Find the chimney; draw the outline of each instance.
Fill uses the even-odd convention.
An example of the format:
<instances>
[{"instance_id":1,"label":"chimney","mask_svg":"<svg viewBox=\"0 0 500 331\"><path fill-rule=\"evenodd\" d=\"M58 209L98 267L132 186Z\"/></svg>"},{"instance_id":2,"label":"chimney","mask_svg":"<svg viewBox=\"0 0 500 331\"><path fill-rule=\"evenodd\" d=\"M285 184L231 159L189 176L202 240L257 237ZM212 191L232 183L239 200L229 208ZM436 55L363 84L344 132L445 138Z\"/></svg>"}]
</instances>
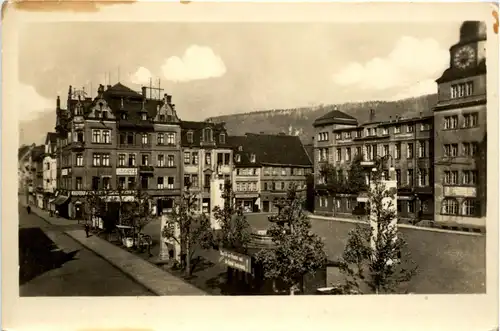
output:
<instances>
[{"instance_id":1,"label":"chimney","mask_svg":"<svg viewBox=\"0 0 500 331\"><path fill-rule=\"evenodd\" d=\"M392 123L392 116L389 116L389 122Z\"/></svg>"},{"instance_id":2,"label":"chimney","mask_svg":"<svg viewBox=\"0 0 500 331\"><path fill-rule=\"evenodd\" d=\"M107 86L107 90L111 89L112 86L108 84Z\"/></svg>"},{"instance_id":3,"label":"chimney","mask_svg":"<svg viewBox=\"0 0 500 331\"><path fill-rule=\"evenodd\" d=\"M421 111L419 113L421 119L423 116L423 112Z\"/></svg>"},{"instance_id":4,"label":"chimney","mask_svg":"<svg viewBox=\"0 0 500 331\"><path fill-rule=\"evenodd\" d=\"M172 95L165 94L167 102L167 104L168 104L170 105L172 101Z\"/></svg>"},{"instance_id":5,"label":"chimney","mask_svg":"<svg viewBox=\"0 0 500 331\"><path fill-rule=\"evenodd\" d=\"M142 94L143 98L146 98L147 96L147 87L144 86L140 89L142 90Z\"/></svg>"},{"instance_id":6,"label":"chimney","mask_svg":"<svg viewBox=\"0 0 500 331\"><path fill-rule=\"evenodd\" d=\"M61 97L57 96L56 107L58 111L60 108L60 98Z\"/></svg>"},{"instance_id":7,"label":"chimney","mask_svg":"<svg viewBox=\"0 0 500 331\"><path fill-rule=\"evenodd\" d=\"M369 121L372 122L375 120L375 111L374 109L370 109L370 116Z\"/></svg>"},{"instance_id":8,"label":"chimney","mask_svg":"<svg viewBox=\"0 0 500 331\"><path fill-rule=\"evenodd\" d=\"M70 99L72 94L72 87L70 84L68 92L68 99Z\"/></svg>"}]
</instances>

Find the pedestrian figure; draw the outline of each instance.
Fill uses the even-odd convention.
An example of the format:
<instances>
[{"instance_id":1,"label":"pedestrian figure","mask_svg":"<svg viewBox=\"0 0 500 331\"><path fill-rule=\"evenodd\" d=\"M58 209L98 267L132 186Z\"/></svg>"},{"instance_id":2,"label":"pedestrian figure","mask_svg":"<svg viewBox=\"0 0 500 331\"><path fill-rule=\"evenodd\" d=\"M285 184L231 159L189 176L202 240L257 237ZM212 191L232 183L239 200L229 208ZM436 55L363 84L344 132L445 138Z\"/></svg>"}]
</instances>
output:
<instances>
[{"instance_id":1,"label":"pedestrian figure","mask_svg":"<svg viewBox=\"0 0 500 331\"><path fill-rule=\"evenodd\" d=\"M85 224L85 230L86 236L88 239L89 235L90 228L88 223Z\"/></svg>"},{"instance_id":2,"label":"pedestrian figure","mask_svg":"<svg viewBox=\"0 0 500 331\"><path fill-rule=\"evenodd\" d=\"M27 206L27 213L30 214L31 212L31 207L29 206Z\"/></svg>"}]
</instances>

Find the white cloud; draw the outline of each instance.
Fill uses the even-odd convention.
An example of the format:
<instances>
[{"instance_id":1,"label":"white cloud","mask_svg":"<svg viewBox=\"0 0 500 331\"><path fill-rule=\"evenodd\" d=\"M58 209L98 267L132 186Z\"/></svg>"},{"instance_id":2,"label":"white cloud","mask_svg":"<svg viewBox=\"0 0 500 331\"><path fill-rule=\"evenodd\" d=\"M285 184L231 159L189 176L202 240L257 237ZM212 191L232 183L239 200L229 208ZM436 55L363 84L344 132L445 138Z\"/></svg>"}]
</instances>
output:
<instances>
[{"instance_id":1,"label":"white cloud","mask_svg":"<svg viewBox=\"0 0 500 331\"><path fill-rule=\"evenodd\" d=\"M224 63L220 56L216 55L210 47L191 45L185 52L182 57L173 56L166 59L161 69L166 79L171 81L182 82L205 79L223 76L226 72L226 68Z\"/></svg>"},{"instance_id":2,"label":"white cloud","mask_svg":"<svg viewBox=\"0 0 500 331\"><path fill-rule=\"evenodd\" d=\"M146 68L144 67L139 67L136 72L131 75L130 76L130 81L135 84L139 85L149 83L150 79L152 76L151 72Z\"/></svg>"},{"instance_id":3,"label":"white cloud","mask_svg":"<svg viewBox=\"0 0 500 331\"><path fill-rule=\"evenodd\" d=\"M56 98L52 99L47 98L40 95L33 86L21 83L19 86L18 103L19 107L18 107L20 115L20 120L30 120L36 118L40 114L47 111L54 110L56 107Z\"/></svg>"},{"instance_id":4,"label":"white cloud","mask_svg":"<svg viewBox=\"0 0 500 331\"><path fill-rule=\"evenodd\" d=\"M432 89L429 81L437 78L447 67L449 63L449 53L447 49L441 48L437 41L433 39L417 39L413 37L405 36L398 40L393 50L384 58L374 58L365 63L352 62L333 76L333 79L336 84L343 86L355 86L367 90L376 90L381 91L396 88L407 92L401 92L412 94L422 90L424 94L430 92L435 94L436 90L435 83Z\"/></svg>"},{"instance_id":5,"label":"white cloud","mask_svg":"<svg viewBox=\"0 0 500 331\"><path fill-rule=\"evenodd\" d=\"M415 84L408 87L401 92L386 99L386 100L390 101L394 101L408 98L415 97L428 94L433 94L437 92L437 84L434 79L429 79L420 81Z\"/></svg>"}]
</instances>

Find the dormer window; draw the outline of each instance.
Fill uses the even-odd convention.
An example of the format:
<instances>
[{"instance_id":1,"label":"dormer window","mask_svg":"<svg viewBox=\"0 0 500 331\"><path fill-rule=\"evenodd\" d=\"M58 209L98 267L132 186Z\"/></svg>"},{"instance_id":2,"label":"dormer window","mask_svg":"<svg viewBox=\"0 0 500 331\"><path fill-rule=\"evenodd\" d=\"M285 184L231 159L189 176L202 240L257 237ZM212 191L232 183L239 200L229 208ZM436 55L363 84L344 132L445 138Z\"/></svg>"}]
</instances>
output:
<instances>
[{"instance_id":1,"label":"dormer window","mask_svg":"<svg viewBox=\"0 0 500 331\"><path fill-rule=\"evenodd\" d=\"M221 144L225 144L226 139L226 135L223 133L222 132L219 136L219 141Z\"/></svg>"},{"instance_id":2,"label":"dormer window","mask_svg":"<svg viewBox=\"0 0 500 331\"><path fill-rule=\"evenodd\" d=\"M189 131L188 133L187 131L187 139L188 143L193 143L193 132Z\"/></svg>"},{"instance_id":3,"label":"dormer window","mask_svg":"<svg viewBox=\"0 0 500 331\"><path fill-rule=\"evenodd\" d=\"M238 151L241 151L239 152L243 151L243 146L239 146L238 149Z\"/></svg>"},{"instance_id":4,"label":"dormer window","mask_svg":"<svg viewBox=\"0 0 500 331\"><path fill-rule=\"evenodd\" d=\"M251 163L255 163L256 159L256 155L255 154L251 154L250 159Z\"/></svg>"},{"instance_id":5,"label":"dormer window","mask_svg":"<svg viewBox=\"0 0 500 331\"><path fill-rule=\"evenodd\" d=\"M127 113L122 113L121 115L121 119L126 120L127 118Z\"/></svg>"},{"instance_id":6,"label":"dormer window","mask_svg":"<svg viewBox=\"0 0 500 331\"><path fill-rule=\"evenodd\" d=\"M147 120L147 114L146 113L142 113L141 115L141 119L143 120Z\"/></svg>"},{"instance_id":7,"label":"dormer window","mask_svg":"<svg viewBox=\"0 0 500 331\"><path fill-rule=\"evenodd\" d=\"M211 128L206 128L204 129L204 133L203 140L206 142L212 142L213 140L213 133Z\"/></svg>"},{"instance_id":8,"label":"dormer window","mask_svg":"<svg viewBox=\"0 0 500 331\"><path fill-rule=\"evenodd\" d=\"M161 122L165 122L165 115L163 114L161 115L159 115L159 121Z\"/></svg>"},{"instance_id":9,"label":"dormer window","mask_svg":"<svg viewBox=\"0 0 500 331\"><path fill-rule=\"evenodd\" d=\"M108 117L108 112L107 111L103 111L102 113L102 117L103 119L107 119Z\"/></svg>"},{"instance_id":10,"label":"dormer window","mask_svg":"<svg viewBox=\"0 0 500 331\"><path fill-rule=\"evenodd\" d=\"M241 162L241 155L237 154L236 157L236 162Z\"/></svg>"}]
</instances>

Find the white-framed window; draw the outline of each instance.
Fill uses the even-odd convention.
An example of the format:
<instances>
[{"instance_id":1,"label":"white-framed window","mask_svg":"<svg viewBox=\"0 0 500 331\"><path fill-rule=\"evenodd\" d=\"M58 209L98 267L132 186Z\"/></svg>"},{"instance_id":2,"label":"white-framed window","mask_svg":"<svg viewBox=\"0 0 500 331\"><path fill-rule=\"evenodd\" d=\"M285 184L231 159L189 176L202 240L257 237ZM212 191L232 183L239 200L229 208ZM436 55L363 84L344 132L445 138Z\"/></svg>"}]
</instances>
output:
<instances>
[{"instance_id":1,"label":"white-framed window","mask_svg":"<svg viewBox=\"0 0 500 331\"><path fill-rule=\"evenodd\" d=\"M80 167L83 166L83 155L82 153L78 153L77 155L76 153L76 166ZM48 168L50 167L49 163L48 165L47 163Z\"/></svg>"},{"instance_id":2,"label":"white-framed window","mask_svg":"<svg viewBox=\"0 0 500 331\"><path fill-rule=\"evenodd\" d=\"M111 143L111 135L110 130L103 130L102 133L102 143L108 144Z\"/></svg>"},{"instance_id":3,"label":"white-framed window","mask_svg":"<svg viewBox=\"0 0 500 331\"><path fill-rule=\"evenodd\" d=\"M407 127L407 131L408 133L412 133L414 130L414 125L412 124L408 124Z\"/></svg>"},{"instance_id":4,"label":"white-framed window","mask_svg":"<svg viewBox=\"0 0 500 331\"><path fill-rule=\"evenodd\" d=\"M124 166L126 165L125 158L126 160L126 155L124 154L119 154L118 157L118 165L120 166Z\"/></svg>"},{"instance_id":5,"label":"white-framed window","mask_svg":"<svg viewBox=\"0 0 500 331\"><path fill-rule=\"evenodd\" d=\"M157 133L157 145L164 145L165 141L164 137L164 133Z\"/></svg>"},{"instance_id":6,"label":"white-framed window","mask_svg":"<svg viewBox=\"0 0 500 331\"><path fill-rule=\"evenodd\" d=\"M175 167L175 156L173 155L168 155L167 158L167 167Z\"/></svg>"},{"instance_id":7,"label":"white-framed window","mask_svg":"<svg viewBox=\"0 0 500 331\"><path fill-rule=\"evenodd\" d=\"M464 123L463 127L466 128L470 128L478 126L478 113L476 112L476 113L463 114L464 119Z\"/></svg>"},{"instance_id":8,"label":"white-framed window","mask_svg":"<svg viewBox=\"0 0 500 331\"><path fill-rule=\"evenodd\" d=\"M220 133L219 138L219 143L221 144L225 144L226 138L226 137L225 133Z\"/></svg>"},{"instance_id":9,"label":"white-framed window","mask_svg":"<svg viewBox=\"0 0 500 331\"><path fill-rule=\"evenodd\" d=\"M164 167L165 165L165 155L163 154L158 154L157 157L157 166L160 167Z\"/></svg>"},{"instance_id":10,"label":"white-framed window","mask_svg":"<svg viewBox=\"0 0 500 331\"><path fill-rule=\"evenodd\" d=\"M241 162L241 155L239 154L238 153L235 157L235 161L238 163L239 162Z\"/></svg>"},{"instance_id":11,"label":"white-framed window","mask_svg":"<svg viewBox=\"0 0 500 331\"><path fill-rule=\"evenodd\" d=\"M110 166L110 154L102 154L102 166Z\"/></svg>"},{"instance_id":12,"label":"white-framed window","mask_svg":"<svg viewBox=\"0 0 500 331\"><path fill-rule=\"evenodd\" d=\"M351 149L352 148L348 147L346 149L346 160L348 163L351 159Z\"/></svg>"},{"instance_id":13,"label":"white-framed window","mask_svg":"<svg viewBox=\"0 0 500 331\"><path fill-rule=\"evenodd\" d=\"M419 169L418 174L418 185L422 187L427 186L428 178L428 171L425 169Z\"/></svg>"},{"instance_id":14,"label":"white-framed window","mask_svg":"<svg viewBox=\"0 0 500 331\"><path fill-rule=\"evenodd\" d=\"M382 130L382 135L387 135L389 134L389 130L388 127L383 127Z\"/></svg>"},{"instance_id":15,"label":"white-framed window","mask_svg":"<svg viewBox=\"0 0 500 331\"><path fill-rule=\"evenodd\" d=\"M157 180L157 188L160 189L164 189L164 177L158 177Z\"/></svg>"},{"instance_id":16,"label":"white-framed window","mask_svg":"<svg viewBox=\"0 0 500 331\"><path fill-rule=\"evenodd\" d=\"M101 143L101 130L93 129L92 130L92 143Z\"/></svg>"},{"instance_id":17,"label":"white-framed window","mask_svg":"<svg viewBox=\"0 0 500 331\"><path fill-rule=\"evenodd\" d=\"M192 156L191 160L193 165L198 165L198 152L192 152Z\"/></svg>"},{"instance_id":18,"label":"white-framed window","mask_svg":"<svg viewBox=\"0 0 500 331\"><path fill-rule=\"evenodd\" d=\"M323 141L327 141L329 140L329 136L328 132L320 132L318 135L318 141L322 142Z\"/></svg>"},{"instance_id":19,"label":"white-framed window","mask_svg":"<svg viewBox=\"0 0 500 331\"><path fill-rule=\"evenodd\" d=\"M430 129L430 124L428 123L421 123L420 127L420 131L429 131Z\"/></svg>"},{"instance_id":20,"label":"white-framed window","mask_svg":"<svg viewBox=\"0 0 500 331\"><path fill-rule=\"evenodd\" d=\"M101 164L101 155L97 153L94 153L93 156L93 166L100 166Z\"/></svg>"},{"instance_id":21,"label":"white-framed window","mask_svg":"<svg viewBox=\"0 0 500 331\"><path fill-rule=\"evenodd\" d=\"M191 153L189 152L184 152L184 164L190 164L191 162Z\"/></svg>"},{"instance_id":22,"label":"white-framed window","mask_svg":"<svg viewBox=\"0 0 500 331\"><path fill-rule=\"evenodd\" d=\"M401 143L396 143L395 146L395 159L401 159Z\"/></svg>"},{"instance_id":23,"label":"white-framed window","mask_svg":"<svg viewBox=\"0 0 500 331\"><path fill-rule=\"evenodd\" d=\"M445 171L444 174L444 183L447 185L454 185L458 184L458 171Z\"/></svg>"},{"instance_id":24,"label":"white-framed window","mask_svg":"<svg viewBox=\"0 0 500 331\"><path fill-rule=\"evenodd\" d=\"M75 189L78 190L82 190L83 188L83 181L82 177L76 177L75 180Z\"/></svg>"},{"instance_id":25,"label":"white-framed window","mask_svg":"<svg viewBox=\"0 0 500 331\"><path fill-rule=\"evenodd\" d=\"M128 157L128 166L132 167L136 166L136 155L134 154L129 154Z\"/></svg>"},{"instance_id":26,"label":"white-framed window","mask_svg":"<svg viewBox=\"0 0 500 331\"><path fill-rule=\"evenodd\" d=\"M147 145L148 143L148 134L144 133L141 136L141 141L143 145Z\"/></svg>"},{"instance_id":27,"label":"white-framed window","mask_svg":"<svg viewBox=\"0 0 500 331\"><path fill-rule=\"evenodd\" d=\"M336 141L337 140L341 140L342 138L342 137L341 133L336 133L335 136Z\"/></svg>"},{"instance_id":28,"label":"white-framed window","mask_svg":"<svg viewBox=\"0 0 500 331\"><path fill-rule=\"evenodd\" d=\"M396 125L394 128L394 133L397 134L401 133L401 125Z\"/></svg>"},{"instance_id":29,"label":"white-framed window","mask_svg":"<svg viewBox=\"0 0 500 331\"><path fill-rule=\"evenodd\" d=\"M408 159L412 159L413 157L414 152L413 143L408 143L407 146L407 157Z\"/></svg>"},{"instance_id":30,"label":"white-framed window","mask_svg":"<svg viewBox=\"0 0 500 331\"><path fill-rule=\"evenodd\" d=\"M462 173L462 183L465 185L475 185L477 184L478 172L474 170L464 170Z\"/></svg>"},{"instance_id":31,"label":"white-framed window","mask_svg":"<svg viewBox=\"0 0 500 331\"><path fill-rule=\"evenodd\" d=\"M388 156L389 154L389 145L383 145L382 157L383 156Z\"/></svg>"},{"instance_id":32,"label":"white-framed window","mask_svg":"<svg viewBox=\"0 0 500 331\"><path fill-rule=\"evenodd\" d=\"M474 156L477 154L478 148L478 144L475 142L464 142L463 145L463 155L466 156Z\"/></svg>"},{"instance_id":33,"label":"white-framed window","mask_svg":"<svg viewBox=\"0 0 500 331\"><path fill-rule=\"evenodd\" d=\"M174 187L174 177L168 177L167 180L167 189L173 189Z\"/></svg>"},{"instance_id":34,"label":"white-framed window","mask_svg":"<svg viewBox=\"0 0 500 331\"><path fill-rule=\"evenodd\" d=\"M419 158L423 158L427 156L426 147L426 142L424 141L419 141L418 144L419 154Z\"/></svg>"},{"instance_id":35,"label":"white-framed window","mask_svg":"<svg viewBox=\"0 0 500 331\"><path fill-rule=\"evenodd\" d=\"M251 154L250 158L250 162L253 163L257 162L256 161L256 155L255 154Z\"/></svg>"},{"instance_id":36,"label":"white-framed window","mask_svg":"<svg viewBox=\"0 0 500 331\"><path fill-rule=\"evenodd\" d=\"M347 139L351 139L352 135L353 134L349 131L347 132L345 132L345 138Z\"/></svg>"},{"instance_id":37,"label":"white-framed window","mask_svg":"<svg viewBox=\"0 0 500 331\"><path fill-rule=\"evenodd\" d=\"M170 132L166 134L167 136L167 144L170 145L175 145L176 141L175 143L176 137L176 133L174 132Z\"/></svg>"},{"instance_id":38,"label":"white-framed window","mask_svg":"<svg viewBox=\"0 0 500 331\"><path fill-rule=\"evenodd\" d=\"M193 133L194 132L190 131L188 132L187 133L187 139L188 143L193 143Z\"/></svg>"},{"instance_id":39,"label":"white-framed window","mask_svg":"<svg viewBox=\"0 0 500 331\"><path fill-rule=\"evenodd\" d=\"M342 155L341 148L337 148L336 151L336 160L337 162L341 162L342 160Z\"/></svg>"},{"instance_id":40,"label":"white-framed window","mask_svg":"<svg viewBox=\"0 0 500 331\"><path fill-rule=\"evenodd\" d=\"M470 82L465 82L451 85L450 90L450 97L451 99L465 97L470 96L473 94L474 90L473 86L473 82L469 81Z\"/></svg>"},{"instance_id":41,"label":"white-framed window","mask_svg":"<svg viewBox=\"0 0 500 331\"><path fill-rule=\"evenodd\" d=\"M462 214L468 216L476 216L479 210L479 202L474 199L465 199L462 204Z\"/></svg>"},{"instance_id":42,"label":"white-framed window","mask_svg":"<svg viewBox=\"0 0 500 331\"><path fill-rule=\"evenodd\" d=\"M458 202L456 199L452 198L444 198L442 202L442 213L448 215L457 215L459 210L459 207Z\"/></svg>"},{"instance_id":43,"label":"white-framed window","mask_svg":"<svg viewBox=\"0 0 500 331\"><path fill-rule=\"evenodd\" d=\"M444 128L445 130L452 129L456 129L458 125L458 116L456 115L452 116L448 116L444 118Z\"/></svg>"}]
</instances>

